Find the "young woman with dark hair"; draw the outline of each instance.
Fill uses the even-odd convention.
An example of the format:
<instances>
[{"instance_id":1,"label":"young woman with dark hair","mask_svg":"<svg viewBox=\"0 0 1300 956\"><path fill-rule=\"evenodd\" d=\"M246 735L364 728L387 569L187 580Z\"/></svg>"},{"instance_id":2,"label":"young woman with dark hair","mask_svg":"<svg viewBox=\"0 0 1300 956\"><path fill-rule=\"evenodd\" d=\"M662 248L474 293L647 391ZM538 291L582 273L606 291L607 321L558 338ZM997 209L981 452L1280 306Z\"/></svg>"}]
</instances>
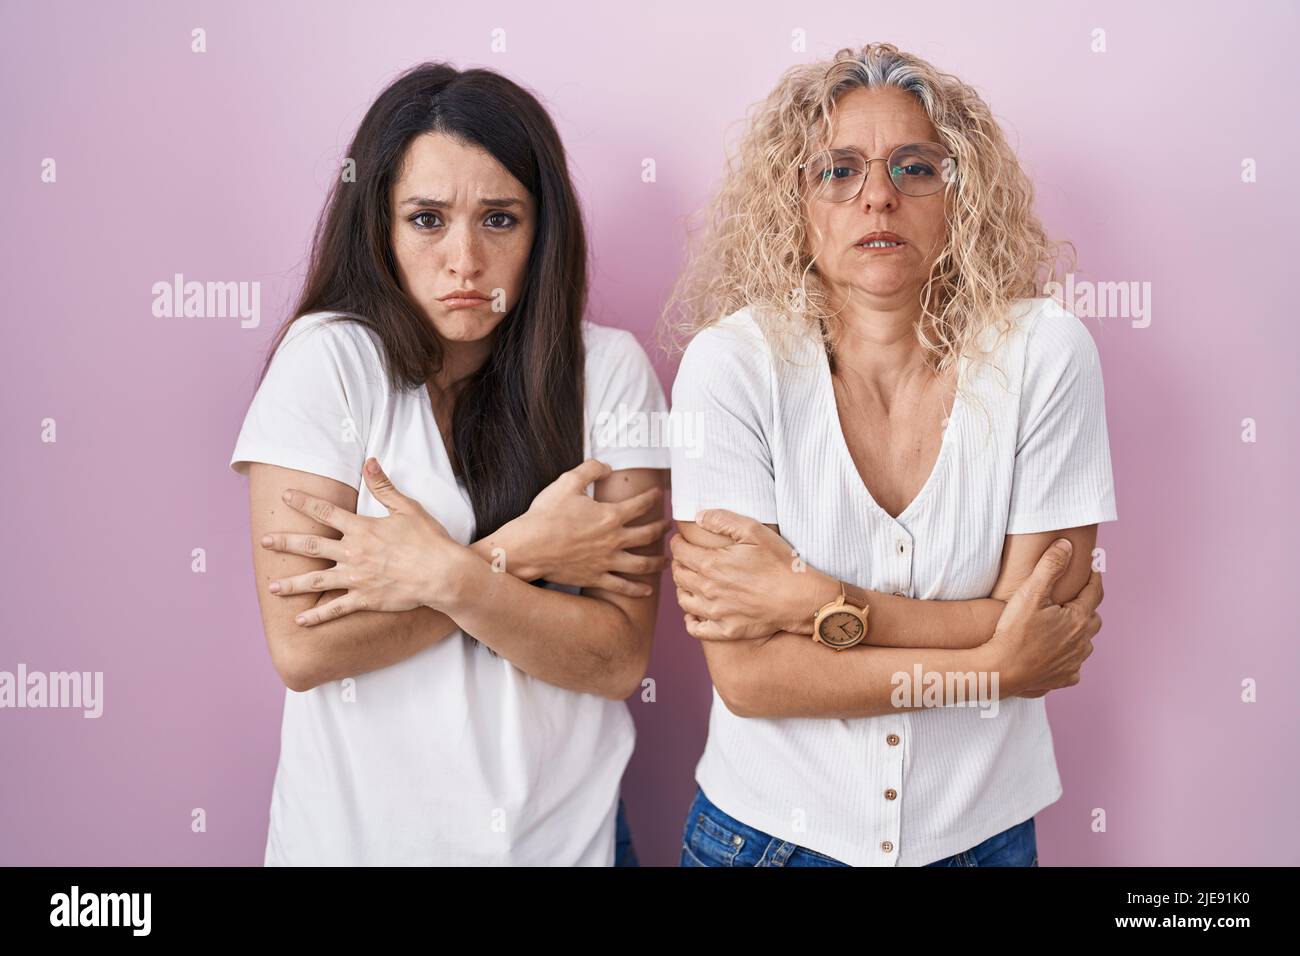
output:
<instances>
[{"instance_id":1,"label":"young woman with dark hair","mask_svg":"<svg viewBox=\"0 0 1300 956\"><path fill-rule=\"evenodd\" d=\"M630 333L587 321L587 241L555 125L532 94L497 73L427 63L398 77L368 109L320 222L303 295L275 340L230 463L249 477L255 575L271 660L288 688L266 853L267 864L450 864L607 865L616 862L616 833L627 834L617 790L635 737L624 699L638 689L647 667L657 601L668 449L628 441L607 422L666 413L664 394L644 352Z\"/></svg>"}]
</instances>

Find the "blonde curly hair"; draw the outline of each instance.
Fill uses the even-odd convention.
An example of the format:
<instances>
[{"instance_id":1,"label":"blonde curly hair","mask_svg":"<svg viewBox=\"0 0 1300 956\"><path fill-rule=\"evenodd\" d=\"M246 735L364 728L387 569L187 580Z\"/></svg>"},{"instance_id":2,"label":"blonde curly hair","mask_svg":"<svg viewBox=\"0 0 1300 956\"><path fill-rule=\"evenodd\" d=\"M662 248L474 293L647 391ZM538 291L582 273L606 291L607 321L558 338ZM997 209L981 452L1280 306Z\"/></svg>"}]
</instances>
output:
<instances>
[{"instance_id":1,"label":"blonde curly hair","mask_svg":"<svg viewBox=\"0 0 1300 956\"><path fill-rule=\"evenodd\" d=\"M938 373L949 369L989 327L1004 335L1014 325L1007 312L1014 300L1042 295L1048 282L1056 280L1062 246L1068 246L1073 271L1073 244L1049 242L1033 209L1033 187L986 103L971 86L888 43L873 43L856 50L843 48L831 59L789 69L769 96L751 112L748 131L728 161L723 185L705 212L706 221L685 270L665 306L660 325L660 342L668 352L679 351L696 332L747 306L770 334L817 334L831 350L829 296L806 249L809 236L799 166L828 143L837 99L856 88L896 87L913 95L927 113L942 143L955 158L955 174L949 184L948 236L920 293L922 317L915 329L928 365Z\"/></svg>"}]
</instances>

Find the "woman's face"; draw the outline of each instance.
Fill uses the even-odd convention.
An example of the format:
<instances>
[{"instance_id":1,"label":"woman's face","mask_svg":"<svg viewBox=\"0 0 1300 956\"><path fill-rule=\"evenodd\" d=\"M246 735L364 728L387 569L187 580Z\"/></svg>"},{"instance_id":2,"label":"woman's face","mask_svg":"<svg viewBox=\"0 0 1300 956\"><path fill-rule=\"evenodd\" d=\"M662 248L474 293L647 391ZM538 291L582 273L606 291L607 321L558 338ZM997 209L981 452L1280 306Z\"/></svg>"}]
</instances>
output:
<instances>
[{"instance_id":1,"label":"woman's face","mask_svg":"<svg viewBox=\"0 0 1300 956\"><path fill-rule=\"evenodd\" d=\"M443 341L465 343L485 340L515 305L523 285L535 230L535 203L529 192L488 151L441 133L427 133L414 138L406 153L399 178L390 194L392 221L391 244L403 290L424 312ZM465 291L483 298L455 298L452 294Z\"/></svg>"},{"instance_id":2,"label":"woman's face","mask_svg":"<svg viewBox=\"0 0 1300 956\"><path fill-rule=\"evenodd\" d=\"M873 308L910 307L918 301L919 293L947 237L945 190L923 197L903 195L893 185L884 162L871 162L861 193L855 200L835 204L811 198L804 205L809 224L809 252L815 256L815 267L830 287L837 308L849 300ZM837 100L834 136L828 148L854 147L868 158L887 157L897 146L922 142L939 143L938 135L923 108L910 94L895 88L856 89ZM868 249L860 244L865 235L879 231L896 233L904 243L896 248Z\"/></svg>"}]
</instances>

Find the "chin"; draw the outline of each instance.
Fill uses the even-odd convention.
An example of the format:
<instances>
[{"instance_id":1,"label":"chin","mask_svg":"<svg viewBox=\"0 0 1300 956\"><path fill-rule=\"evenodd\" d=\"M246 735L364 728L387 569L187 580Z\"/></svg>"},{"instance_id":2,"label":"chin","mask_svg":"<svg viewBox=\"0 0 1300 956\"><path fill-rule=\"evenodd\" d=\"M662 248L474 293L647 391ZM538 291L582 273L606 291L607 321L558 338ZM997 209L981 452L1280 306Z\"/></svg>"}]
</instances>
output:
<instances>
[{"instance_id":1,"label":"chin","mask_svg":"<svg viewBox=\"0 0 1300 956\"><path fill-rule=\"evenodd\" d=\"M858 276L852 284L861 293L878 298L891 297L903 292L913 285L915 280L910 276L890 276L872 275L870 276Z\"/></svg>"},{"instance_id":2,"label":"chin","mask_svg":"<svg viewBox=\"0 0 1300 956\"><path fill-rule=\"evenodd\" d=\"M505 316L501 313L493 312L487 303L482 308L446 310L438 303L433 307L443 314L432 320L435 330L441 339L454 342L467 343L479 341L491 335Z\"/></svg>"}]
</instances>

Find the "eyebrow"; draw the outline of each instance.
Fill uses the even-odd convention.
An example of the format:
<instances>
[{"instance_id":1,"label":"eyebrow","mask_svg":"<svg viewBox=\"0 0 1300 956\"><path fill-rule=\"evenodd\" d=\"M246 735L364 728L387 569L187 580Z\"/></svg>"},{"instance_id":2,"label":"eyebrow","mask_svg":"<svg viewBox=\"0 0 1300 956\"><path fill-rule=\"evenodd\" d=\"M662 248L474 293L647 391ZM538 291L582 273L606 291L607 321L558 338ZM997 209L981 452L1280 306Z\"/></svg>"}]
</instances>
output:
<instances>
[{"instance_id":1,"label":"eyebrow","mask_svg":"<svg viewBox=\"0 0 1300 956\"><path fill-rule=\"evenodd\" d=\"M934 143L938 145L935 140L922 138L920 139L909 139L890 144L886 148L885 155L900 147L905 146L923 143ZM867 150L855 143L845 145L825 147L829 150L851 149L860 153L864 156L869 155Z\"/></svg>"},{"instance_id":2,"label":"eyebrow","mask_svg":"<svg viewBox=\"0 0 1300 956\"><path fill-rule=\"evenodd\" d=\"M403 201L402 205L421 206L436 208L448 208L453 204L449 201L436 198L413 196ZM498 208L522 207L524 202L515 198L506 197L502 198L486 198L479 201L480 206Z\"/></svg>"}]
</instances>

